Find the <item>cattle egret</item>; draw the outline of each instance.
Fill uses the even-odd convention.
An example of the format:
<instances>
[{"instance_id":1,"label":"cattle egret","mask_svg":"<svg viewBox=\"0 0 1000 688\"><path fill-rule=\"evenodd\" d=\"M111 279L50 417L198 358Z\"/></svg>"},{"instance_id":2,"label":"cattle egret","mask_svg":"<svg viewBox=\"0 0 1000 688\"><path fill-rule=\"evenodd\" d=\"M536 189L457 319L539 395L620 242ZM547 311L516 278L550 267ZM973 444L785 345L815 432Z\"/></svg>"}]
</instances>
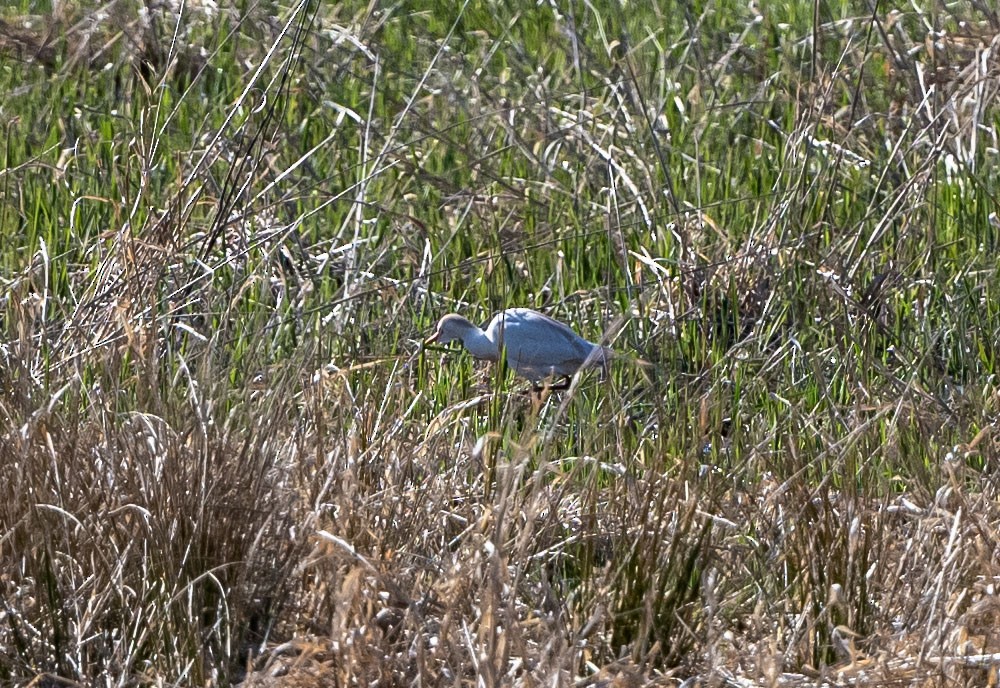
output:
<instances>
[{"instance_id":1,"label":"cattle egret","mask_svg":"<svg viewBox=\"0 0 1000 688\"><path fill-rule=\"evenodd\" d=\"M593 343L579 336L568 326L534 310L523 308L511 308L496 314L484 330L458 314L448 314L441 318L433 335L424 344L436 342L444 344L454 341L461 341L465 349L477 359L499 361L501 350L505 350L507 363L517 374L530 380L537 388L544 379L554 376L569 378L581 368L598 367L605 371L613 353L611 349Z\"/></svg>"}]
</instances>

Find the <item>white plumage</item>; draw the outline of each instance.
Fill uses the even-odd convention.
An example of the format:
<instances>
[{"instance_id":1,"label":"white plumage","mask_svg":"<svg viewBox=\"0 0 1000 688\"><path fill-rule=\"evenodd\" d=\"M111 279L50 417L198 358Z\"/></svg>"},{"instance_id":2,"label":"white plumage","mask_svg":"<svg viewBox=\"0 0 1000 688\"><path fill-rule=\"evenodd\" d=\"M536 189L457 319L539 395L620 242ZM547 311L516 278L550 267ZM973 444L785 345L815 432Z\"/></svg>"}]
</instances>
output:
<instances>
[{"instance_id":1,"label":"white plumage","mask_svg":"<svg viewBox=\"0 0 1000 688\"><path fill-rule=\"evenodd\" d=\"M537 384L546 379L555 376L570 377L582 367L599 367L605 370L613 353L610 349L588 341L575 333L570 327L543 314L527 308L511 308L496 314L484 331L459 314L444 315L439 322L436 331L425 343L461 341L466 350L477 359L499 361L501 350L505 350L507 365L518 374Z\"/></svg>"}]
</instances>

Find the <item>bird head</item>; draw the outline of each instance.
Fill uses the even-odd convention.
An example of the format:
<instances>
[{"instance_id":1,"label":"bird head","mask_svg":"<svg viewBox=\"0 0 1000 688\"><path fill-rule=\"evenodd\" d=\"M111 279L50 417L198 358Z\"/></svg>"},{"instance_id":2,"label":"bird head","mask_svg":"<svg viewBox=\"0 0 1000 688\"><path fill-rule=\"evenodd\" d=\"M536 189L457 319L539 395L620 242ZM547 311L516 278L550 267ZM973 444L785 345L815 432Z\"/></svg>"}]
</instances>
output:
<instances>
[{"instance_id":1,"label":"bird head","mask_svg":"<svg viewBox=\"0 0 1000 688\"><path fill-rule=\"evenodd\" d=\"M441 318L437 326L435 333L424 342L425 345L434 343L445 344L455 341L464 341L464 338L469 331L479 329L471 322L462 316L455 314L450 314Z\"/></svg>"}]
</instances>

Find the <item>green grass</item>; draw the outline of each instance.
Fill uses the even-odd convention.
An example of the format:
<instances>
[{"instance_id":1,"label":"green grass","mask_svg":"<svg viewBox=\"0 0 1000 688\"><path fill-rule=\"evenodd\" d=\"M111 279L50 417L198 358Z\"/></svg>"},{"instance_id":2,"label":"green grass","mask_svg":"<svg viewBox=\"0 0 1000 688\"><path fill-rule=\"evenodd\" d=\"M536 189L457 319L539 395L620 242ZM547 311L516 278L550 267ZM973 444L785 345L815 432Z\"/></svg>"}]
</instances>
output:
<instances>
[{"instance_id":1,"label":"green grass","mask_svg":"<svg viewBox=\"0 0 1000 688\"><path fill-rule=\"evenodd\" d=\"M996 458L998 302L997 65L980 59L996 35L995 18L974 2L892 12L855 2L753 5L722 0L675 7L636 4L434 3L188 4L180 22L171 3L51 6L26 1L0 15L0 473L0 683L15 685L262 685L280 673L283 683L527 685L612 680L676 685L689 677L711 682L985 685L995 670ZM535 400L509 372L419 344L442 314L456 310L479 322L515 304L539 308L623 353L606 382L585 374L574 389Z\"/></svg>"}]
</instances>

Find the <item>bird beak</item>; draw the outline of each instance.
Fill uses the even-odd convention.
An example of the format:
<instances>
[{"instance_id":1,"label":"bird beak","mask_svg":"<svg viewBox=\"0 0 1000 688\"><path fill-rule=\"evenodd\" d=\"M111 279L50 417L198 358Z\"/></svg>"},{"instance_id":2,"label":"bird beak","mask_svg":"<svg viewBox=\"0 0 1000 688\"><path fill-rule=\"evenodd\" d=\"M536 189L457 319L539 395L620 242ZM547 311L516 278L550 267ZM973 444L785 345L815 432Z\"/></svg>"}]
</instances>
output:
<instances>
[{"instance_id":1,"label":"bird beak","mask_svg":"<svg viewBox=\"0 0 1000 688\"><path fill-rule=\"evenodd\" d=\"M433 335L426 339L423 343L424 346L435 343L438 339L440 335L440 331L436 331Z\"/></svg>"}]
</instances>

